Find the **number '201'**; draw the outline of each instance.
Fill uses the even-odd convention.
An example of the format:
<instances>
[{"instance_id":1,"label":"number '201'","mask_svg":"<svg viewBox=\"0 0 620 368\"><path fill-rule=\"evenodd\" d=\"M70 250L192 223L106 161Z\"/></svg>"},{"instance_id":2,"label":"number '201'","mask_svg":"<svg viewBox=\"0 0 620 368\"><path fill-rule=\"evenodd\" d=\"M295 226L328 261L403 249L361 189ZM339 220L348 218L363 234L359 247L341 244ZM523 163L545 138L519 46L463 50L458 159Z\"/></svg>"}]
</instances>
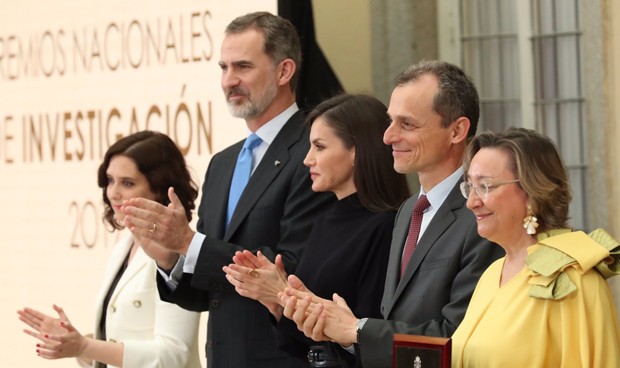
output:
<instances>
[{"instance_id":1,"label":"number '201'","mask_svg":"<svg viewBox=\"0 0 620 368\"><path fill-rule=\"evenodd\" d=\"M89 200L82 203L74 200L70 202L69 207L70 235L70 247L75 248L85 247L86 248L92 248L98 245L107 246L110 241L116 241L118 237L118 231L114 234L109 232L104 226L102 219L102 212L101 205Z\"/></svg>"}]
</instances>

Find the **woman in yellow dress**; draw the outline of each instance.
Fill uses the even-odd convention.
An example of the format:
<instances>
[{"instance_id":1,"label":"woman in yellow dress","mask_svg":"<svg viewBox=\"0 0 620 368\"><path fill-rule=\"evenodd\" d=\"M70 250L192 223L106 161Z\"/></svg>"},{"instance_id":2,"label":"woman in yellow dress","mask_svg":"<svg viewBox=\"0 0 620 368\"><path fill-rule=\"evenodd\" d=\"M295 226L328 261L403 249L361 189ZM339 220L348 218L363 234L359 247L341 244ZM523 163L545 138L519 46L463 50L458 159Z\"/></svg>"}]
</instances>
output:
<instances>
[{"instance_id":1,"label":"woman in yellow dress","mask_svg":"<svg viewBox=\"0 0 620 368\"><path fill-rule=\"evenodd\" d=\"M476 217L479 234L503 247L507 255L490 266L479 280L464 319L452 337L452 367L620 367L620 332L612 295L605 278L613 275L618 266L615 254L619 244L601 229L589 234L568 229L567 221L571 196L566 171L555 146L549 138L531 130L514 128L501 133L484 133L474 138L465 155L466 181L462 183L461 190Z\"/></svg>"}]
</instances>

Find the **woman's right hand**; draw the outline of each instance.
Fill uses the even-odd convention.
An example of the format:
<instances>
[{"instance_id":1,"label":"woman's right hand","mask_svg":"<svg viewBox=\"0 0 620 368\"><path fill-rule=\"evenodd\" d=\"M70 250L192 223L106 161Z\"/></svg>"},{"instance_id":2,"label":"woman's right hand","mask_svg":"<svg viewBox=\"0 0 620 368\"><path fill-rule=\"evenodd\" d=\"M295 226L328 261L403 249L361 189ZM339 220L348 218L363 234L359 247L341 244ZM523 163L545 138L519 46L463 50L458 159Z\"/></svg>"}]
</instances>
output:
<instances>
[{"instance_id":1,"label":"woman's right hand","mask_svg":"<svg viewBox=\"0 0 620 368\"><path fill-rule=\"evenodd\" d=\"M37 354L42 357L48 359L56 359L68 357L79 357L84 351L88 343L87 338L79 333L72 325L61 307L53 304L53 308L58 314L59 318L55 318L33 309L27 308L18 311L19 319L34 330L24 329L25 333L36 338L42 342L37 344Z\"/></svg>"},{"instance_id":2,"label":"woman's right hand","mask_svg":"<svg viewBox=\"0 0 620 368\"><path fill-rule=\"evenodd\" d=\"M43 341L45 335L61 335L66 333L66 330L60 325L61 319L57 318L54 318L36 310L27 307L18 311L19 319L21 321L34 330L24 330L25 333ZM61 308L54 305L53 308Z\"/></svg>"}]
</instances>

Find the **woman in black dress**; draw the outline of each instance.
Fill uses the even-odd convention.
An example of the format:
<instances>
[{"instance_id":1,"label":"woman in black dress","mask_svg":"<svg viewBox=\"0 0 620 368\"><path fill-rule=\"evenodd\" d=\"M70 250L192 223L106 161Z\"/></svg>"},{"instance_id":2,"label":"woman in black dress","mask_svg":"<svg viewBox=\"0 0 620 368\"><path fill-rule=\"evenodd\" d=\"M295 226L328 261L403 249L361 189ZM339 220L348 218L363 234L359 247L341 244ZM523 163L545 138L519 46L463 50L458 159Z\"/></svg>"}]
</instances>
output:
<instances>
[{"instance_id":1,"label":"woman in black dress","mask_svg":"<svg viewBox=\"0 0 620 368\"><path fill-rule=\"evenodd\" d=\"M309 151L304 162L309 169L313 190L317 192L333 192L338 200L325 216L317 218L295 273L317 296L330 299L335 292L343 297L356 315L365 315L381 318L380 307L395 215L399 206L409 195L406 178L393 170L392 149L383 143L383 134L388 125L386 107L376 98L365 95L340 95L320 103L305 119L311 126ZM279 255L273 263L263 255L246 252L236 254L231 265L224 267L228 279L240 295L259 301L271 312L282 349L307 361L310 367L355 367L355 356L336 344L315 342L307 338L297 328L294 322L282 317L283 308L277 295L290 285Z\"/></svg>"}]
</instances>

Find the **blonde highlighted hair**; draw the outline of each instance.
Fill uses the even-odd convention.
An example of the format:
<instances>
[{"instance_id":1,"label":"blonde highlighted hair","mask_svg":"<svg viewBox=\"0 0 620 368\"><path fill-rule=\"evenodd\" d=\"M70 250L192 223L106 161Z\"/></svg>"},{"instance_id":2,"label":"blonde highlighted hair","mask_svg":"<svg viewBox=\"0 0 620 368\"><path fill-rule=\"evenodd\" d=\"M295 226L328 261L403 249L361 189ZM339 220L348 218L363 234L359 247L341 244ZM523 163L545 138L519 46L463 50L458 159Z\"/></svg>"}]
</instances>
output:
<instances>
[{"instance_id":1,"label":"blonde highlighted hair","mask_svg":"<svg viewBox=\"0 0 620 368\"><path fill-rule=\"evenodd\" d=\"M473 138L465 152L464 163L465 172L467 173L472 159L478 151L484 148L489 148L501 150L509 155L511 163L510 169L518 180L518 184L527 194L533 213L537 218L540 225L537 231L542 232L560 228L568 228L568 219L569 207L572 197L565 167L560 157L556 146L550 138L533 130L521 128L510 128L500 133L490 132L484 132Z\"/></svg>"}]
</instances>

